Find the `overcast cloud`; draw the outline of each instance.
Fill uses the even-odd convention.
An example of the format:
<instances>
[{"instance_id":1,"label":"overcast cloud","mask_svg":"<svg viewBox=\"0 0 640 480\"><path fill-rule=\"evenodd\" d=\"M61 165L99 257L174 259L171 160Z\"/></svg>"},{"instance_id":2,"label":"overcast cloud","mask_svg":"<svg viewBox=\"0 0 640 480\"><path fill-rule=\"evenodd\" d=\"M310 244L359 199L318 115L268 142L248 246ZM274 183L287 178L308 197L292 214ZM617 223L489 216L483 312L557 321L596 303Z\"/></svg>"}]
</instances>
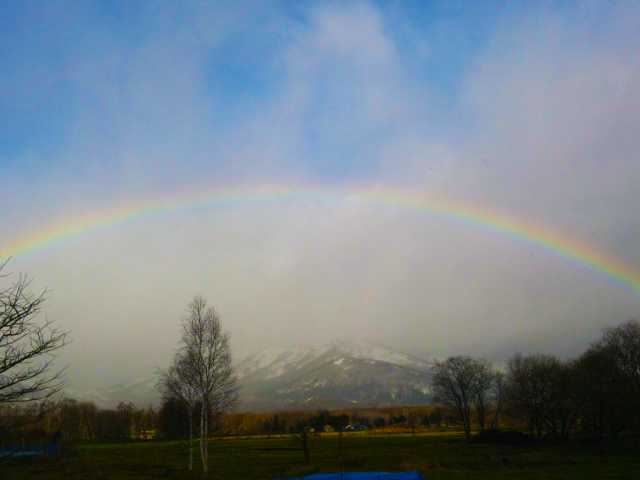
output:
<instances>
[{"instance_id":1,"label":"overcast cloud","mask_svg":"<svg viewBox=\"0 0 640 480\"><path fill-rule=\"evenodd\" d=\"M496 2L478 7L448 2L362 2L239 2L121 3L13 2L0 5L0 174L3 180L0 253L14 256L7 268L33 278L33 289L52 289L46 314L71 332L72 343L59 355L74 388L89 388L148 375L167 364L179 340L179 320L193 296L201 293L215 306L231 335L235 357L260 347L363 338L420 355L472 354L503 362L516 351L553 353L565 358L578 354L598 337L601 327L640 317L640 10L635 2L546 2L544 7ZM540 246L494 230L383 201L361 201L357 193L392 192L398 198L437 197L500 218L510 218L598 253L635 277L635 289ZM259 196L226 203L204 203L106 225L25 254L14 247L47 231L107 217L121 206L177 201L189 193L204 198L222 191L259 191L264 187L323 195Z\"/></svg>"}]
</instances>

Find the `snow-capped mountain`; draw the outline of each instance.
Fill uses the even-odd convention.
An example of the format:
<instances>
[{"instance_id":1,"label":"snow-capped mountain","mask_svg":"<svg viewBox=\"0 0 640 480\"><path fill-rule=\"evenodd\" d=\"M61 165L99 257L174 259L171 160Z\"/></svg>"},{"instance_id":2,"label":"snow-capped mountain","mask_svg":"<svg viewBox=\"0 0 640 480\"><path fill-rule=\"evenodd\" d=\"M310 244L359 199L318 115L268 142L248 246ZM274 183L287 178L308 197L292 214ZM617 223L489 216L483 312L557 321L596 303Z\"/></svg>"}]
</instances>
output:
<instances>
[{"instance_id":1,"label":"snow-capped mountain","mask_svg":"<svg viewBox=\"0 0 640 480\"><path fill-rule=\"evenodd\" d=\"M339 408L350 406L377 406L423 404L430 401L431 383L430 369L435 359L427 360L362 340L356 340L288 349L271 348L251 354L236 365L236 370L241 386L241 410L266 411L282 409Z\"/></svg>"},{"instance_id":2,"label":"snow-capped mountain","mask_svg":"<svg viewBox=\"0 0 640 480\"><path fill-rule=\"evenodd\" d=\"M424 359L362 340L352 341L339 341L323 345L314 345L292 348L270 348L252 353L234 365L240 386L240 411L276 411L282 409L329 409L336 408L424 404L430 402L431 390L431 368L436 358ZM85 391L68 388L66 396L81 401L91 401L101 408L114 408L121 402L132 402L140 408L150 405L159 406L161 397L156 387L157 377L153 375L137 381L117 384L93 391Z\"/></svg>"},{"instance_id":3,"label":"snow-capped mountain","mask_svg":"<svg viewBox=\"0 0 640 480\"><path fill-rule=\"evenodd\" d=\"M343 356L363 360L377 360L419 370L429 370L436 360L433 358L427 360L384 347L375 343L363 340L347 341L343 340L327 344L296 347L292 348L272 347L251 354L236 364L236 375L241 380L259 370L264 378L273 378L282 374L294 364L300 367L307 362L314 361L321 357L339 357Z\"/></svg>"}]
</instances>

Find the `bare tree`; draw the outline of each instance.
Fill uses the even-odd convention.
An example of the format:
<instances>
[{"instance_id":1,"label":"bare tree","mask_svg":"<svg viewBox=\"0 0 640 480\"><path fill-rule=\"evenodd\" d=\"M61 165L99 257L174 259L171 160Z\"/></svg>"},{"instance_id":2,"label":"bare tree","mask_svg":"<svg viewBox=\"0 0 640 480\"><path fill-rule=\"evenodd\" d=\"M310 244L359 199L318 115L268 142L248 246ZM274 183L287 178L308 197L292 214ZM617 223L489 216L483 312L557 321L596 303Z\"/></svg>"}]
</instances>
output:
<instances>
[{"instance_id":1,"label":"bare tree","mask_svg":"<svg viewBox=\"0 0 640 480\"><path fill-rule=\"evenodd\" d=\"M579 393L580 388L577 386L579 370L577 361L563 362L557 360L547 366L550 388L549 397L545 419L545 428L559 441L566 441L578 415L581 399Z\"/></svg>"},{"instance_id":2,"label":"bare tree","mask_svg":"<svg viewBox=\"0 0 640 480\"><path fill-rule=\"evenodd\" d=\"M513 412L520 416L528 425L531 437L536 433L539 439L543 433L551 434L559 441L567 439L577 417L581 400L579 380L580 373L577 362L562 362L554 356L540 354L525 356L519 353L511 358L508 364L506 387L506 394L507 400Z\"/></svg>"},{"instance_id":3,"label":"bare tree","mask_svg":"<svg viewBox=\"0 0 640 480\"><path fill-rule=\"evenodd\" d=\"M54 371L54 353L65 345L67 333L54 326L53 321L46 319L42 322L37 322L37 316L41 312L48 293L46 290L37 296L29 292L30 281L21 274L16 281L0 288L0 404L13 404L32 405L38 414L29 418L40 418L47 410L55 407L56 403L50 401L65 386L64 369ZM1 273L8 262L0 262L0 281L4 282L10 275Z\"/></svg>"},{"instance_id":4,"label":"bare tree","mask_svg":"<svg viewBox=\"0 0 640 480\"><path fill-rule=\"evenodd\" d=\"M229 343L229 333L223 330L218 316L212 307L207 307L204 297L196 296L189 306L188 314L182 321L183 331L181 355L189 359L187 380L194 389L202 406L200 434L201 438L200 447L204 473L208 472L208 430L211 417L218 417L229 410L237 400L237 381L231 363L231 355Z\"/></svg>"},{"instance_id":5,"label":"bare tree","mask_svg":"<svg viewBox=\"0 0 640 480\"><path fill-rule=\"evenodd\" d=\"M631 320L617 327L607 327L603 329L603 336L600 345L611 352L621 373L628 378L635 391L636 395L640 396L640 323L635 320Z\"/></svg>"},{"instance_id":6,"label":"bare tree","mask_svg":"<svg viewBox=\"0 0 640 480\"><path fill-rule=\"evenodd\" d=\"M600 436L607 434L615 438L624 430L640 431L640 422L636 413L640 397L640 323L634 319L615 327L604 327L601 339L593 344L577 361L577 375L580 379L577 385L579 391L581 412L584 427L595 435Z\"/></svg>"},{"instance_id":7,"label":"bare tree","mask_svg":"<svg viewBox=\"0 0 640 480\"><path fill-rule=\"evenodd\" d=\"M313 441L317 435L314 429L309 426L304 426L300 432L291 436L301 447L303 451L306 463L309 464L310 462L310 457L313 444ZM342 428L340 428L340 449L342 446ZM341 452L340 454L340 461L341 459Z\"/></svg>"},{"instance_id":8,"label":"bare tree","mask_svg":"<svg viewBox=\"0 0 640 480\"><path fill-rule=\"evenodd\" d=\"M550 377L551 370L550 366L558 361L554 356L538 354L527 356L517 353L508 361L507 388L507 396L512 407L528 424L531 437L533 437L535 431L540 439L544 430L545 420L549 406L552 385Z\"/></svg>"},{"instance_id":9,"label":"bare tree","mask_svg":"<svg viewBox=\"0 0 640 480\"><path fill-rule=\"evenodd\" d=\"M131 402L127 403L121 402L118 405L116 410L117 414L117 434L118 438L126 440L131 439L132 414L135 409L135 405Z\"/></svg>"},{"instance_id":10,"label":"bare tree","mask_svg":"<svg viewBox=\"0 0 640 480\"><path fill-rule=\"evenodd\" d=\"M474 386L478 377L478 362L470 357L462 356L450 357L443 362L437 362L433 369L433 384L436 400L446 406L450 407L455 415L457 421L462 424L466 438L470 440L471 408L475 393Z\"/></svg>"},{"instance_id":11,"label":"bare tree","mask_svg":"<svg viewBox=\"0 0 640 480\"><path fill-rule=\"evenodd\" d=\"M505 402L506 389L505 378L505 374L499 370L494 373L494 383L495 403L493 415L493 418L491 422L491 428L495 430L498 428L500 413L501 415L502 408Z\"/></svg>"},{"instance_id":12,"label":"bare tree","mask_svg":"<svg viewBox=\"0 0 640 480\"><path fill-rule=\"evenodd\" d=\"M171 364L165 371L159 371L160 378L158 383L158 387L164 398L175 398L182 402L186 405L189 419L189 471L193 473L193 446L194 442L193 427L193 415L196 404L198 398L194 376L194 359L189 356L189 352L185 353L177 352Z\"/></svg>"},{"instance_id":13,"label":"bare tree","mask_svg":"<svg viewBox=\"0 0 640 480\"><path fill-rule=\"evenodd\" d=\"M487 411L489 407L489 400L488 396L494 385L496 378L490 363L484 360L475 360L476 364L476 373L471 384L473 402L475 406L481 431L485 430Z\"/></svg>"},{"instance_id":14,"label":"bare tree","mask_svg":"<svg viewBox=\"0 0 640 480\"><path fill-rule=\"evenodd\" d=\"M416 429L419 423L419 419L418 415L415 411L411 411L406 416L407 420L407 424L410 429L411 429L412 435L414 437L415 437Z\"/></svg>"}]
</instances>

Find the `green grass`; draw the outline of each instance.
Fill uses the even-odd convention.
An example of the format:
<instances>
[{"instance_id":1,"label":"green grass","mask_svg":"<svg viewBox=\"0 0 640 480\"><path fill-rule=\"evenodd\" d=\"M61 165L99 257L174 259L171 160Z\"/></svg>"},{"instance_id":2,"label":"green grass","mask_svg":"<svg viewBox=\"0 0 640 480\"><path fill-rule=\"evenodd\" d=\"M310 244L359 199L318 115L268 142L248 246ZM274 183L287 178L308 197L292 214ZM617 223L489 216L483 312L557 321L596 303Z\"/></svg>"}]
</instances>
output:
<instances>
[{"instance_id":1,"label":"green grass","mask_svg":"<svg viewBox=\"0 0 640 480\"><path fill-rule=\"evenodd\" d=\"M343 471L395 471L418 470L428 479L568 479L617 479L640 478L640 454L633 438L615 446L575 441L563 445L545 444L521 447L468 444L459 436L427 435L361 435L347 435L343 439ZM196 445L193 476L187 471L188 451L186 442L152 442L75 446L72 452L55 459L13 459L0 461L0 478L15 479L66 479L124 480L200 478L202 469ZM211 441L210 478L272 480L280 478L300 477L308 474L339 471L337 434L315 439L311 465L305 465L303 454L288 437L228 439Z\"/></svg>"}]
</instances>

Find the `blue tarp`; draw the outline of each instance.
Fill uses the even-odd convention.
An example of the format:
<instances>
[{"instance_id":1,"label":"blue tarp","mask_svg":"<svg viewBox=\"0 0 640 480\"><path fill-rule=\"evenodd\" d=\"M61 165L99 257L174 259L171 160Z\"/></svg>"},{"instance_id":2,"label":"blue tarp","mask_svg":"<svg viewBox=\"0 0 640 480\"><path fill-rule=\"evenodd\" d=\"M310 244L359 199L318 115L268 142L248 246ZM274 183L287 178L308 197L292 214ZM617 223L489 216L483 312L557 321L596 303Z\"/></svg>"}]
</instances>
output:
<instances>
[{"instance_id":1,"label":"blue tarp","mask_svg":"<svg viewBox=\"0 0 640 480\"><path fill-rule=\"evenodd\" d=\"M0 457L21 456L36 456L43 455L56 456L59 452L58 444L40 444L36 445L13 445L0 449Z\"/></svg>"},{"instance_id":2,"label":"blue tarp","mask_svg":"<svg viewBox=\"0 0 640 480\"><path fill-rule=\"evenodd\" d=\"M384 472L357 472L322 474L315 474L307 476L301 479L287 479L290 480L424 480L424 477L418 471L413 471L411 472L390 473Z\"/></svg>"}]
</instances>

